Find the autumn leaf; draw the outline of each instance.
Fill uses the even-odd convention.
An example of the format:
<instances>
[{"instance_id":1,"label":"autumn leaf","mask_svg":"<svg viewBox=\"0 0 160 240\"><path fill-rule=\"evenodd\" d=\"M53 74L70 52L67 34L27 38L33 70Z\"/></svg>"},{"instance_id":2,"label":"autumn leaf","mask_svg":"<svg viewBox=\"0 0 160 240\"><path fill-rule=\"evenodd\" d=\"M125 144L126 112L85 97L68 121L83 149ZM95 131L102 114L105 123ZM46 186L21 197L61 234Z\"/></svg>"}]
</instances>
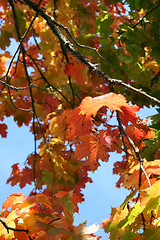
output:
<instances>
[{"instance_id":1,"label":"autumn leaf","mask_svg":"<svg viewBox=\"0 0 160 240\"><path fill-rule=\"evenodd\" d=\"M125 106L121 106L121 110L120 114L122 123L126 126L127 126L129 121L134 124L137 120L138 118L136 114L136 112L137 112L141 109L136 105L129 105L129 104ZM126 117L127 115L127 119Z\"/></svg>"},{"instance_id":2,"label":"autumn leaf","mask_svg":"<svg viewBox=\"0 0 160 240\"><path fill-rule=\"evenodd\" d=\"M96 170L99 165L98 159L99 160L108 161L109 155L107 152L108 148L108 146L103 145L99 140L99 139L94 136L84 135L86 136L84 136L80 138L80 143L76 145L76 150L74 154L75 158L79 159L77 160L85 159L86 161L86 162L93 171Z\"/></svg>"},{"instance_id":3,"label":"autumn leaf","mask_svg":"<svg viewBox=\"0 0 160 240\"><path fill-rule=\"evenodd\" d=\"M7 137L7 133L6 129L8 128L6 124L0 124L0 136L1 134L2 138L6 138Z\"/></svg>"},{"instance_id":4,"label":"autumn leaf","mask_svg":"<svg viewBox=\"0 0 160 240\"><path fill-rule=\"evenodd\" d=\"M80 108L78 106L77 108L72 111L72 112L70 111L64 112L65 120L68 126L67 130L67 134L70 139L74 139L77 136L82 136L86 134L88 134L93 130L93 126L94 126L91 118L89 119L86 118L86 116L81 114L80 112Z\"/></svg>"},{"instance_id":5,"label":"autumn leaf","mask_svg":"<svg viewBox=\"0 0 160 240\"><path fill-rule=\"evenodd\" d=\"M110 109L114 111L117 110L121 110L121 106L123 106L127 105L126 101L123 95L111 93L97 97L94 98L88 97L85 98L80 105L80 109L81 109L80 113L84 115L86 115L87 118L91 117L92 115L95 117L99 109L105 106Z\"/></svg>"},{"instance_id":6,"label":"autumn leaf","mask_svg":"<svg viewBox=\"0 0 160 240\"><path fill-rule=\"evenodd\" d=\"M62 192L57 193L55 196L56 198L60 198L61 199L61 203L63 207L64 211L64 213L69 222L72 222L73 220L73 216L74 204L72 200L71 201L73 193L73 192L66 193L61 191Z\"/></svg>"},{"instance_id":7,"label":"autumn leaf","mask_svg":"<svg viewBox=\"0 0 160 240\"><path fill-rule=\"evenodd\" d=\"M136 219L138 215L142 213L145 207L143 207L138 203L135 204L135 205L131 210L126 218L120 221L118 225L118 228L122 228L128 226L126 225L130 225L135 221L135 217Z\"/></svg>"},{"instance_id":8,"label":"autumn leaf","mask_svg":"<svg viewBox=\"0 0 160 240\"><path fill-rule=\"evenodd\" d=\"M86 222L80 224L76 227L74 227L74 235L77 239L81 239L84 240L82 239L95 240L100 240L101 238L102 237L98 237L93 234L98 231L100 227L101 226L97 225L94 224L90 226L86 227Z\"/></svg>"},{"instance_id":9,"label":"autumn leaf","mask_svg":"<svg viewBox=\"0 0 160 240\"><path fill-rule=\"evenodd\" d=\"M142 191L143 195L142 201L141 205L144 206L149 207L146 205L150 202L148 201L153 201L153 204L155 200L156 205L158 204L157 208L160 205L157 203L157 199L159 201L160 194L159 187L160 182L159 180L155 182L151 187L152 188L147 188ZM150 203L149 205L151 206Z\"/></svg>"},{"instance_id":10,"label":"autumn leaf","mask_svg":"<svg viewBox=\"0 0 160 240\"><path fill-rule=\"evenodd\" d=\"M20 239L27 240L28 238L28 236L26 232L20 231L15 231L14 234L15 238ZM25 229L21 226L17 224L16 227L16 228L20 230L20 229L24 230Z\"/></svg>"},{"instance_id":11,"label":"autumn leaf","mask_svg":"<svg viewBox=\"0 0 160 240\"><path fill-rule=\"evenodd\" d=\"M160 231L159 228L153 227L148 229L145 231L146 232L142 234L142 238L143 236L149 240L155 239L156 240L160 239L159 238Z\"/></svg>"},{"instance_id":12,"label":"autumn leaf","mask_svg":"<svg viewBox=\"0 0 160 240\"><path fill-rule=\"evenodd\" d=\"M24 123L27 127L28 126L31 119L31 116L29 112L24 114L25 113L23 113L19 110L17 110L14 117L14 121L18 123L17 124L20 128Z\"/></svg>"},{"instance_id":13,"label":"autumn leaf","mask_svg":"<svg viewBox=\"0 0 160 240\"><path fill-rule=\"evenodd\" d=\"M44 231L39 231L37 235L36 240L48 240L49 238L48 234Z\"/></svg>"},{"instance_id":14,"label":"autumn leaf","mask_svg":"<svg viewBox=\"0 0 160 240\"><path fill-rule=\"evenodd\" d=\"M111 238L113 236L118 238L119 237L123 235L125 231L125 229L119 227L118 225L121 221L121 220L123 221L128 214L128 210L127 207L125 207L122 209L118 207L117 206L117 210L116 208L112 208L111 213L111 215L109 219L103 220L103 224L102 226L106 229L104 230L108 233L111 232L110 235Z\"/></svg>"},{"instance_id":15,"label":"autumn leaf","mask_svg":"<svg viewBox=\"0 0 160 240\"><path fill-rule=\"evenodd\" d=\"M0 1L0 122L0 134L2 138L7 137L7 124L2 121L11 116L19 127L27 126L33 136L33 147L21 164L13 163L10 176L7 181L11 186L18 185L23 188L29 183L31 191L26 197L21 193L12 193L4 202L0 211L1 217L0 232L0 239L12 240L16 239L55 240L63 239L72 240L97 240L101 238L94 235L101 225L86 226L86 221L75 227L74 222L74 214L79 211L79 204L86 199L82 190L92 181L89 174L101 167L101 161L106 162L110 161L114 164L113 173L118 175L117 188L124 187L130 191L129 195L122 201L120 207L112 208L110 217L102 222L101 227L108 233L111 240L126 239L124 240L159 239L160 215L160 195L159 191L160 165L159 155L160 127L159 120L160 112L158 108L156 117L152 116L150 121L138 117L138 111L147 106L146 114L160 104L159 97L160 55L159 34L160 24L159 4L157 0L125 1L120 2L111 0L73 1L19 0L13 1ZM11 228L8 233L6 225ZM27 144L25 136L23 142ZM110 153L120 154L114 156ZM12 144L14 149L14 140Z\"/></svg>"},{"instance_id":16,"label":"autumn leaf","mask_svg":"<svg viewBox=\"0 0 160 240\"><path fill-rule=\"evenodd\" d=\"M79 62L71 62L67 64L66 63L64 71L67 75L71 77L75 75L75 81L76 81L81 84L85 84L85 82L87 78L87 74L85 66Z\"/></svg>"},{"instance_id":17,"label":"autumn leaf","mask_svg":"<svg viewBox=\"0 0 160 240\"><path fill-rule=\"evenodd\" d=\"M8 226L12 228L15 228L16 227L15 220L17 217L16 211L13 211L9 213L7 217L2 219L6 224ZM12 231L7 232L7 230L1 223L0 225L0 232L1 236L5 238L6 239L13 239L14 237L14 232Z\"/></svg>"},{"instance_id":18,"label":"autumn leaf","mask_svg":"<svg viewBox=\"0 0 160 240\"><path fill-rule=\"evenodd\" d=\"M18 193L14 193L9 196L5 201L3 204L2 208L5 209L11 208L11 209L15 210L18 205L19 207L19 204L23 203L23 202L25 198L22 193L22 192Z\"/></svg>"}]
</instances>

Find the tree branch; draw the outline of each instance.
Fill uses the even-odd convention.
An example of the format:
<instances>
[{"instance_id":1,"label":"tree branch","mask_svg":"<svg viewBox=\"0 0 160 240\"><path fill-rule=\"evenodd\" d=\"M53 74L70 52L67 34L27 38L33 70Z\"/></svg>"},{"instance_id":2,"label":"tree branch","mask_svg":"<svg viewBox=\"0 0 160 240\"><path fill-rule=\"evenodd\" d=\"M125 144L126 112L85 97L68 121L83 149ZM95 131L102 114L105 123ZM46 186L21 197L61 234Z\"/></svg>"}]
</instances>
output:
<instances>
[{"instance_id":1,"label":"tree branch","mask_svg":"<svg viewBox=\"0 0 160 240\"><path fill-rule=\"evenodd\" d=\"M95 49L97 48L93 48L89 46L83 45L77 42L76 40L71 33L68 28L63 25L56 22L54 22L56 26L59 26L57 27L62 28L73 41L77 46L81 48L85 48L93 51L96 52L96 53L99 57L105 61L105 57L104 59L103 56Z\"/></svg>"},{"instance_id":2,"label":"tree branch","mask_svg":"<svg viewBox=\"0 0 160 240\"><path fill-rule=\"evenodd\" d=\"M49 83L42 71L41 71L39 67L35 61L30 54L27 53L27 50L26 53L32 61L33 63L36 67L39 73L42 78L47 84L47 85L50 89L51 93L52 91L52 89L59 93L71 106L72 107L73 107L71 102L66 98L62 92L55 87ZM59 98L58 100L60 101Z\"/></svg>"},{"instance_id":3,"label":"tree branch","mask_svg":"<svg viewBox=\"0 0 160 240\"><path fill-rule=\"evenodd\" d=\"M0 221L2 224L6 229L9 234L9 230L21 232L26 232L27 236L29 231L28 229L19 229L11 227L9 227L1 218Z\"/></svg>"},{"instance_id":4,"label":"tree branch","mask_svg":"<svg viewBox=\"0 0 160 240\"><path fill-rule=\"evenodd\" d=\"M142 23L147 16L152 12L159 7L160 7L160 3L159 3L155 6L145 14L137 24L135 24L133 28L134 28L138 25Z\"/></svg>"},{"instance_id":5,"label":"tree branch","mask_svg":"<svg viewBox=\"0 0 160 240\"><path fill-rule=\"evenodd\" d=\"M152 96L151 96L143 91L123 82L122 80L116 79L111 78L104 73L98 66L98 64L94 64L92 63L77 50L76 50L71 42L61 33L60 29L57 28L54 21L36 4L30 0L23 0L23 2L27 4L29 6L38 14L45 19L48 25L51 29L54 34L59 40L60 44L63 45L66 50L67 51L73 56L80 60L80 62L86 65L89 69L89 70L94 72L106 82L106 83L114 85L118 85L130 90L148 99L158 105L160 105L160 100Z\"/></svg>"},{"instance_id":6,"label":"tree branch","mask_svg":"<svg viewBox=\"0 0 160 240\"><path fill-rule=\"evenodd\" d=\"M16 87L5 82L0 80L0 83L7 87L16 92L20 90L25 90L31 88L35 88L36 86L36 84L35 86L32 82L30 86L22 87Z\"/></svg>"}]
</instances>

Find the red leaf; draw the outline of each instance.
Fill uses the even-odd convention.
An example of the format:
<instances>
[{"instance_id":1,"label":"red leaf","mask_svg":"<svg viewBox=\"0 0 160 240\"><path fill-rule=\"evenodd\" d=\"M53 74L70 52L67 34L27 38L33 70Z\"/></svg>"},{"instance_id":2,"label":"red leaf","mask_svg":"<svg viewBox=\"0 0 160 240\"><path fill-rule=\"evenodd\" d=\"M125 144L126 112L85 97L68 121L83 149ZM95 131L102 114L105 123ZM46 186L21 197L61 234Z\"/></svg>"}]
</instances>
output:
<instances>
[{"instance_id":1,"label":"red leaf","mask_svg":"<svg viewBox=\"0 0 160 240\"><path fill-rule=\"evenodd\" d=\"M6 128L7 130L7 125L3 123L4 124L0 124L0 133L2 137L2 138L6 138L7 137L7 133Z\"/></svg>"},{"instance_id":2,"label":"red leaf","mask_svg":"<svg viewBox=\"0 0 160 240\"><path fill-rule=\"evenodd\" d=\"M113 137L109 131L100 130L99 136L100 140L103 144L107 146L107 148L109 148L110 149L114 140L114 135Z\"/></svg>"},{"instance_id":3,"label":"red leaf","mask_svg":"<svg viewBox=\"0 0 160 240\"><path fill-rule=\"evenodd\" d=\"M59 191L58 193L54 195L56 198L62 198L70 192L64 191Z\"/></svg>"},{"instance_id":4,"label":"red leaf","mask_svg":"<svg viewBox=\"0 0 160 240\"><path fill-rule=\"evenodd\" d=\"M83 63L77 62L79 63L75 62L71 62L67 64L66 65L64 71L67 75L71 77L74 76L75 76L75 80L79 83L84 84L84 83L86 79L86 75L85 77L86 72L83 71L86 69L85 65L81 64Z\"/></svg>"},{"instance_id":5,"label":"red leaf","mask_svg":"<svg viewBox=\"0 0 160 240\"><path fill-rule=\"evenodd\" d=\"M137 117L136 112L137 112L141 109L136 105L128 105L124 106L121 106L121 110L120 114L121 120L123 125L127 126L129 121L134 124L137 120L140 117Z\"/></svg>"}]
</instances>

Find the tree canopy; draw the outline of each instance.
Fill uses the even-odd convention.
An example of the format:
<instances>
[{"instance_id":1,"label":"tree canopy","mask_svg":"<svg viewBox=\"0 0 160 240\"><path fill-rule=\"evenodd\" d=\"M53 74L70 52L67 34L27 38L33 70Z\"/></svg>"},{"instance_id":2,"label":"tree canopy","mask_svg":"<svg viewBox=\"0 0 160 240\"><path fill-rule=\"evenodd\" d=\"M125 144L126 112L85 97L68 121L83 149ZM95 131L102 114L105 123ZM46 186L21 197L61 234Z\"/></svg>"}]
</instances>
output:
<instances>
[{"instance_id":1,"label":"tree canopy","mask_svg":"<svg viewBox=\"0 0 160 240\"><path fill-rule=\"evenodd\" d=\"M4 201L0 215L0 240L22 239L39 240L95 240L102 239L94 234L99 228L103 228L111 240L126 239L150 239L159 240L160 232L160 99L160 5L160 0L91 0L0 0L0 131L1 138L7 138L7 125L2 121L7 117L12 116L19 127L25 125L29 127L34 139L34 152L29 153L22 169L17 162L13 165L11 173L7 181L11 186L18 185L23 188L28 184L33 184L34 188L28 197L20 193L13 193ZM121 161L115 161L113 170L113 174L117 174L119 178L116 187L123 187L129 190L129 194L118 208L112 208L110 217L97 225L86 227L86 222L74 227L74 213L78 212L78 204L84 202L84 197L81 191L85 188L87 182L93 182L87 173L97 171L102 161L109 162L111 152L121 155ZM138 111L145 106L157 109L157 114L152 116L150 121L139 118ZM14 49L15 41L18 47Z\"/></svg>"}]
</instances>

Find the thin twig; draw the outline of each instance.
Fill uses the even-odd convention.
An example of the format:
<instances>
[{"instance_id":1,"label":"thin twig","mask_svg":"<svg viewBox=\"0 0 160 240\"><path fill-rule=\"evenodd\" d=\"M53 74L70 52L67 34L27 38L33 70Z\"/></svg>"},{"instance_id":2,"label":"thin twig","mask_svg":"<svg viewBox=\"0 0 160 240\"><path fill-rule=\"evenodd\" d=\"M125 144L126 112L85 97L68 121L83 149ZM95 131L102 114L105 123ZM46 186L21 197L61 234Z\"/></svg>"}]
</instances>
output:
<instances>
[{"instance_id":1,"label":"thin twig","mask_svg":"<svg viewBox=\"0 0 160 240\"><path fill-rule=\"evenodd\" d=\"M118 124L119 125L119 129L122 140L123 145L124 149L123 149L126 155L126 161L128 158L128 154L127 147L124 140L124 131L121 121L119 114L119 111L116 111Z\"/></svg>"},{"instance_id":2,"label":"thin twig","mask_svg":"<svg viewBox=\"0 0 160 240\"><path fill-rule=\"evenodd\" d=\"M143 165L143 160L139 152L139 151L138 147L137 149L134 143L130 137L128 135L124 129L121 123L121 120L118 112L117 117L118 121L121 127L121 131L123 134L127 139L130 145L135 153L137 158L140 163L140 167L139 182L139 189L141 186L141 173L143 172L147 180L149 187L151 187L151 183L150 182L149 177L148 177Z\"/></svg>"},{"instance_id":3,"label":"thin twig","mask_svg":"<svg viewBox=\"0 0 160 240\"><path fill-rule=\"evenodd\" d=\"M51 90L52 89L59 93L71 106L72 107L73 107L71 102L66 98L62 92L48 82L48 81L41 70L40 69L35 61L30 54L28 54L27 50L26 53L32 61L36 67L43 80L45 81L50 89Z\"/></svg>"},{"instance_id":4,"label":"thin twig","mask_svg":"<svg viewBox=\"0 0 160 240\"><path fill-rule=\"evenodd\" d=\"M72 106L73 109L75 105L75 93L72 85L71 78L72 77L68 76L69 84L72 94L73 101ZM66 50L62 44L61 47L63 54L65 57L67 63L69 63L69 60Z\"/></svg>"},{"instance_id":5,"label":"thin twig","mask_svg":"<svg viewBox=\"0 0 160 240\"><path fill-rule=\"evenodd\" d=\"M40 50L41 49L39 45L35 36L33 34L33 38L38 49Z\"/></svg>"},{"instance_id":6,"label":"thin twig","mask_svg":"<svg viewBox=\"0 0 160 240\"><path fill-rule=\"evenodd\" d=\"M83 45L77 42L77 41L73 36L69 30L68 28L61 24L59 24L56 22L55 21L55 25L63 29L67 34L73 41L78 47L88 49L94 51L99 57L105 61L106 61L104 57L98 52L96 48L93 48L89 46L85 45Z\"/></svg>"},{"instance_id":7,"label":"thin twig","mask_svg":"<svg viewBox=\"0 0 160 240\"><path fill-rule=\"evenodd\" d=\"M0 80L0 83L9 88L12 90L14 90L16 92L20 90L25 90L31 88L35 88L36 87L32 82L30 86L22 87L16 87L7 83Z\"/></svg>"},{"instance_id":8,"label":"thin twig","mask_svg":"<svg viewBox=\"0 0 160 240\"><path fill-rule=\"evenodd\" d=\"M21 229L10 227L1 219L0 220L0 221L2 224L6 229L9 234L9 230L21 232L26 232L27 236L29 231L28 229Z\"/></svg>"},{"instance_id":9,"label":"thin twig","mask_svg":"<svg viewBox=\"0 0 160 240\"><path fill-rule=\"evenodd\" d=\"M17 48L13 56L12 57L8 67L7 71L4 76L3 75L0 79L2 79L6 76L7 76L10 70L12 64L14 60L14 59L22 45L24 40L26 37L29 31L30 30L33 23L38 15L36 13L36 15L31 22L28 28L22 37L20 38L18 47ZM12 0L9 0L10 3Z\"/></svg>"},{"instance_id":10,"label":"thin twig","mask_svg":"<svg viewBox=\"0 0 160 240\"><path fill-rule=\"evenodd\" d=\"M147 16L152 12L159 7L160 7L160 3L159 3L155 6L151 9L152 10L147 11L147 13L141 18L139 22L135 24L133 28L134 28L138 25L142 23Z\"/></svg>"},{"instance_id":11,"label":"thin twig","mask_svg":"<svg viewBox=\"0 0 160 240\"><path fill-rule=\"evenodd\" d=\"M33 178L35 189L35 195L36 193L36 189L37 191L36 184L36 173L35 175L36 168L36 164L37 150L36 152L37 145L36 147L37 141L36 137L35 124L35 114L33 114L33 125L32 123L33 127L34 143L34 155L35 157L33 161Z\"/></svg>"},{"instance_id":12,"label":"thin twig","mask_svg":"<svg viewBox=\"0 0 160 240\"><path fill-rule=\"evenodd\" d=\"M160 76L160 70L151 80L151 87L155 86L153 85L159 82L158 81Z\"/></svg>"},{"instance_id":13,"label":"thin twig","mask_svg":"<svg viewBox=\"0 0 160 240\"><path fill-rule=\"evenodd\" d=\"M53 16L56 21L57 17L56 12L57 7L56 3L57 1L58 0L53 0Z\"/></svg>"},{"instance_id":14,"label":"thin twig","mask_svg":"<svg viewBox=\"0 0 160 240\"><path fill-rule=\"evenodd\" d=\"M121 12L118 8L116 3L115 6L118 13L120 16L121 17L126 20L130 22L130 24L132 24L132 20L135 20L132 18L128 18L121 14ZM130 16L129 15L129 17L130 17Z\"/></svg>"}]
</instances>

